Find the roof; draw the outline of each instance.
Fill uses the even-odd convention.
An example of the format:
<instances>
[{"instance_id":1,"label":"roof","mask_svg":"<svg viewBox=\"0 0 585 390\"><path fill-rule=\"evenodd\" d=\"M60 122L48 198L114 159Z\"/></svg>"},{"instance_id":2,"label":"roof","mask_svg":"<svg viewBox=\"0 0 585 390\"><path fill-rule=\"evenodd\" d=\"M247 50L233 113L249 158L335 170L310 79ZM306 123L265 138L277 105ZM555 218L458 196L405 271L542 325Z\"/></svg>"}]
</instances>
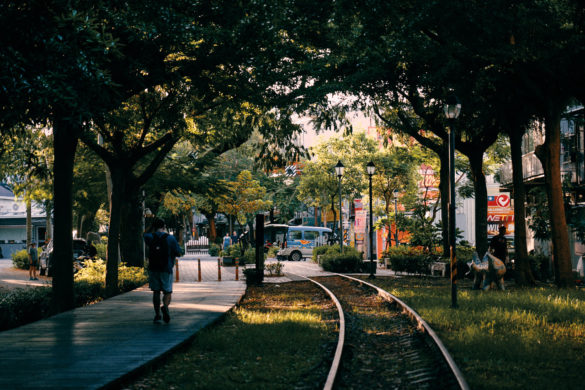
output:
<instances>
[{"instance_id":1,"label":"roof","mask_svg":"<svg viewBox=\"0 0 585 390\"><path fill-rule=\"evenodd\" d=\"M0 197L9 197L14 198L14 193L9 189L5 183L0 183Z\"/></svg>"}]
</instances>

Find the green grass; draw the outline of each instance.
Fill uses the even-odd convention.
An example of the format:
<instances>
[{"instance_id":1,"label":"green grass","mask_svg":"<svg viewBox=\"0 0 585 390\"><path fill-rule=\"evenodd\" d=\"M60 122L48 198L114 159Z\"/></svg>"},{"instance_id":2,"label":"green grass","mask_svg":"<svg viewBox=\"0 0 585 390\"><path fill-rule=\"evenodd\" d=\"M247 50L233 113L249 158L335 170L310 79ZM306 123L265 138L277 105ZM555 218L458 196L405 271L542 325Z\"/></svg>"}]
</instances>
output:
<instances>
[{"instance_id":1,"label":"green grass","mask_svg":"<svg viewBox=\"0 0 585 390\"><path fill-rule=\"evenodd\" d=\"M402 299L419 313L438 334L454 358L472 389L509 389L528 388L532 390L557 388L562 389L583 388L585 381L583 375L585 368L585 292L576 290L560 290L550 287L543 287L527 289L509 289L505 291L471 291L469 281L462 281L458 295L459 309L450 309L451 293L448 279L412 278L387 279L377 278L374 283Z\"/></svg>"},{"instance_id":2,"label":"green grass","mask_svg":"<svg viewBox=\"0 0 585 390\"><path fill-rule=\"evenodd\" d=\"M287 285L282 287L270 285L262 287L249 287L245 297L240 306L228 314L221 324L204 329L196 335L192 343L181 352L170 356L164 365L160 365L133 383L129 388L224 389L262 389L321 388L330 367L330 360L337 341L335 314L334 308L322 293L308 283L293 283L303 286L301 290L291 293ZM325 308L315 297L321 295L326 304Z\"/></svg>"}]
</instances>

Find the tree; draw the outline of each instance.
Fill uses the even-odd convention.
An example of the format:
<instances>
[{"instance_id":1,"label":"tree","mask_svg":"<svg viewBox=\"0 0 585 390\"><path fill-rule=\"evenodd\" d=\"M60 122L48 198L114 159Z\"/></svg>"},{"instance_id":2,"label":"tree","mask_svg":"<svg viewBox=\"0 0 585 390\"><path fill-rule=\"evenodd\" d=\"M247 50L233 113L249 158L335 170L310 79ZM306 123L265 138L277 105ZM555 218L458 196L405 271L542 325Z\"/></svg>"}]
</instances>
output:
<instances>
[{"instance_id":1,"label":"tree","mask_svg":"<svg viewBox=\"0 0 585 390\"><path fill-rule=\"evenodd\" d=\"M96 215L98 211L107 201L106 179L104 173L104 164L95 153L85 146L81 145L78 149L76 155L76 161L74 167L73 192L73 208L76 221L77 235L82 238L86 235L88 231L97 231L99 225L96 221Z\"/></svg>"},{"instance_id":2,"label":"tree","mask_svg":"<svg viewBox=\"0 0 585 390\"><path fill-rule=\"evenodd\" d=\"M53 305L56 312L73 308L72 238L72 187L74 158L79 137L96 116L107 112L137 93L164 80L172 69L169 54L175 52L191 31L192 20L184 17L182 3L126 2L124 8L109 2L54 1L49 4L43 1L33 1L25 3L9 3L0 15L2 44L1 66L12 71L3 74L0 80L3 89L0 119L3 133L21 123L51 123L54 139L54 211L55 215L54 240L55 271L53 281Z\"/></svg>"},{"instance_id":3,"label":"tree","mask_svg":"<svg viewBox=\"0 0 585 390\"><path fill-rule=\"evenodd\" d=\"M266 200L266 189L259 184L259 181L254 180L250 171L245 170L239 173L235 181L225 183L228 192L218 199L218 211L228 215L235 216L240 225L251 224L255 214L261 211L266 211L271 207L272 203L270 200Z\"/></svg>"},{"instance_id":4,"label":"tree","mask_svg":"<svg viewBox=\"0 0 585 390\"><path fill-rule=\"evenodd\" d=\"M3 147L4 155L0 163L0 174L3 181L10 184L15 196L23 199L26 205L26 227L27 247L32 243L32 225L31 214L33 202L42 203L46 206L45 210L50 221L51 210L50 205L52 197L52 163L53 157L50 149L51 137L45 128L28 126L19 131L20 134L7 134ZM47 225L47 234L50 234L50 225Z\"/></svg>"},{"instance_id":5,"label":"tree","mask_svg":"<svg viewBox=\"0 0 585 390\"><path fill-rule=\"evenodd\" d=\"M407 205L413 202L418 196L418 184L419 180L418 169L423 162L417 147L413 144L408 147L394 144L375 154L372 159L376 167L375 174L372 179L373 198L382 198L384 209L384 222L388 227L387 249L392 241L390 225L391 208L394 215L399 211L394 209L393 202L394 198L398 193L402 193L400 203Z\"/></svg>"},{"instance_id":6,"label":"tree","mask_svg":"<svg viewBox=\"0 0 585 390\"><path fill-rule=\"evenodd\" d=\"M318 206L324 209L328 208L332 211L334 218L334 223L337 219L336 204L335 200L339 193L339 183L334 171L334 165L341 160L345 167L344 174L342 178L342 191L350 201L360 196L367 186L365 167L376 151L376 144L374 140L366 137L365 133L356 133L340 138L331 138L312 149L313 158L305 163L298 189L298 198L310 206Z\"/></svg>"}]
</instances>

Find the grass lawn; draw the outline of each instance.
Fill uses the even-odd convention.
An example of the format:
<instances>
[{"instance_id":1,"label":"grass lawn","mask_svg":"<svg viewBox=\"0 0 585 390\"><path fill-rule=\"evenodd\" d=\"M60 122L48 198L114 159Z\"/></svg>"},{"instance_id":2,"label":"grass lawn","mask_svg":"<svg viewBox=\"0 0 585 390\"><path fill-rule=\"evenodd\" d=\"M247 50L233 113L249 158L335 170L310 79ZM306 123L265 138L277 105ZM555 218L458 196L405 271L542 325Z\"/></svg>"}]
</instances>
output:
<instances>
[{"instance_id":1,"label":"grass lawn","mask_svg":"<svg viewBox=\"0 0 585 390\"><path fill-rule=\"evenodd\" d=\"M511 286L505 291L472 291L470 281L460 281L458 297L459 309L450 309L451 291L448 279L419 278L415 277L387 278L378 277L374 283L402 299L419 313L439 335L462 371L472 389L585 389L585 290L559 290L551 286L522 289Z\"/></svg>"},{"instance_id":2,"label":"grass lawn","mask_svg":"<svg viewBox=\"0 0 585 390\"><path fill-rule=\"evenodd\" d=\"M188 346L175 353L124 388L131 389L305 389L322 388L329 370L337 340L337 311L327 295L311 282L296 282L279 285L266 285L262 287L249 287L241 304L220 323L199 332Z\"/></svg>"},{"instance_id":3,"label":"grass lawn","mask_svg":"<svg viewBox=\"0 0 585 390\"><path fill-rule=\"evenodd\" d=\"M520 290L510 284L507 291L471 291L471 281L464 280L459 283L458 309L451 309L449 279L416 277L385 278L377 277L373 282L404 300L420 314L438 334L454 358L472 389L585 389L585 290L560 290L547 286ZM328 297L308 281L249 288L240 306L226 316L225 320L198 333L193 342L126 386L130 389L160 388L177 389L305 389L322 388L337 341L336 312Z\"/></svg>"}]
</instances>

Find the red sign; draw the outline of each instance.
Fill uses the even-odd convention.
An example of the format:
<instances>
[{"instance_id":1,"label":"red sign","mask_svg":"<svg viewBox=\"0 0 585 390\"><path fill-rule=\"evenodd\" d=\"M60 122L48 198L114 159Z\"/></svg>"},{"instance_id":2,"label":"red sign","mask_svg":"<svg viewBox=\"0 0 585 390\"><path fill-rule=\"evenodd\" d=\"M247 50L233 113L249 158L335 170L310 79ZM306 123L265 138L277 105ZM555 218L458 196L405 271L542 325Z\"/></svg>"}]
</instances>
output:
<instances>
[{"instance_id":1,"label":"red sign","mask_svg":"<svg viewBox=\"0 0 585 390\"><path fill-rule=\"evenodd\" d=\"M505 194L501 194L493 196L488 196L488 208L489 206L496 207L503 207L505 208L510 206L510 199L509 195Z\"/></svg>"}]
</instances>

